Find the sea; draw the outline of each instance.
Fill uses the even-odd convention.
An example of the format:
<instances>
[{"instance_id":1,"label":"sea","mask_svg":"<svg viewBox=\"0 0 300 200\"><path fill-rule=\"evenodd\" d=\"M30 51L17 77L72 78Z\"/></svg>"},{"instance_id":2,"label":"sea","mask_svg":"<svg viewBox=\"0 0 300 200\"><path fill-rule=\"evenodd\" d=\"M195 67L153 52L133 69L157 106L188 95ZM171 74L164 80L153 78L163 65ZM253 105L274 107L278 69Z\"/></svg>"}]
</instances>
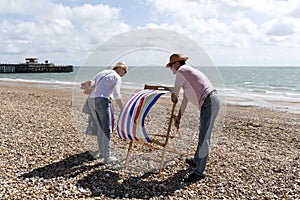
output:
<instances>
[{"instance_id":1,"label":"sea","mask_svg":"<svg viewBox=\"0 0 300 200\"><path fill-rule=\"evenodd\" d=\"M223 66L219 67L215 66L209 67L195 67L206 75L217 89L222 97L223 104L229 104L247 106L257 106L294 113L300 113L300 67L294 67L278 66L274 67L258 66ZM105 67L74 66L74 72L68 73L4 73L0 74L0 84L12 84L19 85L31 83L38 87L44 87L66 89L71 88L75 91L79 90L80 83L86 80L90 80L99 72L107 68ZM174 82L175 76L170 70L160 66L137 66L130 68L126 75L122 79L122 88L138 90L143 88L144 84L161 85L171 86Z\"/></svg>"}]
</instances>

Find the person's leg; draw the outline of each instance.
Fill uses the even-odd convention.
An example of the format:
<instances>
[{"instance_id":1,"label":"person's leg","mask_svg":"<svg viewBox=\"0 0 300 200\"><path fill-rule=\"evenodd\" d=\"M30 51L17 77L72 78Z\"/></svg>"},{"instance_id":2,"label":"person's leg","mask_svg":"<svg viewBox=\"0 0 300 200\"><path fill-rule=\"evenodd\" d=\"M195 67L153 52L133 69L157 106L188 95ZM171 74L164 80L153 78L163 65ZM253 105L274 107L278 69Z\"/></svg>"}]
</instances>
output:
<instances>
[{"instance_id":1,"label":"person's leg","mask_svg":"<svg viewBox=\"0 0 300 200\"><path fill-rule=\"evenodd\" d=\"M98 143L101 154L103 156L104 160L107 160L110 156L110 148L111 128L111 119L110 108L108 99L104 98L96 98L95 105L98 121L99 121L100 131L98 131Z\"/></svg>"},{"instance_id":2,"label":"person's leg","mask_svg":"<svg viewBox=\"0 0 300 200\"><path fill-rule=\"evenodd\" d=\"M207 162L210 149L210 141L211 135L215 120L219 111L221 104L220 100L216 94L212 93L206 100L201 110L200 119L200 128L197 149L195 153L194 158L196 165L195 172L200 175L205 175L205 171L206 165Z\"/></svg>"},{"instance_id":3,"label":"person's leg","mask_svg":"<svg viewBox=\"0 0 300 200\"><path fill-rule=\"evenodd\" d=\"M98 115L96 111L95 102L95 98L88 98L88 104L90 112L90 117L91 117L93 122L95 123L94 126L96 126L96 132L98 148L99 158L103 158L103 152L102 148L100 144L101 139L102 131L99 120ZM97 157L97 152L98 151L92 153L92 155Z\"/></svg>"},{"instance_id":4,"label":"person's leg","mask_svg":"<svg viewBox=\"0 0 300 200\"><path fill-rule=\"evenodd\" d=\"M104 160L107 160L110 156L110 139L112 130L111 129L111 119L109 103L108 99L104 98L97 98L96 103L96 109L102 131L101 137L101 141L97 141L100 145L102 147Z\"/></svg>"},{"instance_id":5,"label":"person's leg","mask_svg":"<svg viewBox=\"0 0 300 200\"><path fill-rule=\"evenodd\" d=\"M194 160L193 160L196 167L193 173L188 177L188 181L198 180L204 177L206 172L205 173L206 164L207 162L210 149L210 139L215 120L219 111L221 104L220 100L216 94L212 93L205 101L202 107L200 115L200 122L199 133L197 149L194 155Z\"/></svg>"}]
</instances>

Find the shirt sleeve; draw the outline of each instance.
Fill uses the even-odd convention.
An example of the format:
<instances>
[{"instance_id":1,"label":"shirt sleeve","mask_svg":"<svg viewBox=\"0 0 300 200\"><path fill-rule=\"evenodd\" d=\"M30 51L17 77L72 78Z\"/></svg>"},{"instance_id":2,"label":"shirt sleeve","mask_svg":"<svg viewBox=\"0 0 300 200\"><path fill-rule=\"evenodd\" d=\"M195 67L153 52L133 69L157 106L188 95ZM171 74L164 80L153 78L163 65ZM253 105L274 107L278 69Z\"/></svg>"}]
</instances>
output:
<instances>
[{"instance_id":1,"label":"shirt sleeve","mask_svg":"<svg viewBox=\"0 0 300 200\"><path fill-rule=\"evenodd\" d=\"M183 86L184 80L183 75L179 72L177 72L176 75L174 86L174 87L173 91L174 95L178 96L181 88Z\"/></svg>"}]
</instances>

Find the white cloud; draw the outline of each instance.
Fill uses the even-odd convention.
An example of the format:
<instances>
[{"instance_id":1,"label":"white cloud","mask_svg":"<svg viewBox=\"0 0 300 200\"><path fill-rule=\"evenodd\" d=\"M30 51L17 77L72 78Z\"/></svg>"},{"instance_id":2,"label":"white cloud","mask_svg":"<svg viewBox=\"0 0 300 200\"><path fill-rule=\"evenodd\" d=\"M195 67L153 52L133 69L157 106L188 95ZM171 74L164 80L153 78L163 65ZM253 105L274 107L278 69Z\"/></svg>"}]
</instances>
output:
<instances>
[{"instance_id":1,"label":"white cloud","mask_svg":"<svg viewBox=\"0 0 300 200\"><path fill-rule=\"evenodd\" d=\"M291 35L295 33L295 24L293 19L285 18L281 18L277 19L273 19L265 23L263 26L266 30L266 32L268 35L275 36L286 36Z\"/></svg>"},{"instance_id":2,"label":"white cloud","mask_svg":"<svg viewBox=\"0 0 300 200\"><path fill-rule=\"evenodd\" d=\"M254 23L248 18L242 18L242 19L232 22L232 30L237 33L244 34L257 34L258 30L257 29L257 25Z\"/></svg>"},{"instance_id":3,"label":"white cloud","mask_svg":"<svg viewBox=\"0 0 300 200\"><path fill-rule=\"evenodd\" d=\"M73 8L71 10L73 18L74 19L82 24L89 23L87 24L92 24L101 25L109 23L113 20L117 19L119 15L119 9L115 8L112 8L106 5L95 5L85 4L82 6Z\"/></svg>"},{"instance_id":4,"label":"white cloud","mask_svg":"<svg viewBox=\"0 0 300 200\"><path fill-rule=\"evenodd\" d=\"M247 51L248 55L250 49L253 54L257 54L258 51L252 50L256 48L261 50L266 48L280 51L280 48L298 48L300 45L300 22L298 17L300 16L300 2L297 0L253 0L249 1L241 0L225 0L215 1L203 0L195 1L179 0L175 3L171 0L148 0L152 3L157 15L168 16L169 21L157 26L177 31L190 37L201 45L210 50L224 48L224 54L230 56L228 48L235 52L240 52ZM261 62L261 58L256 60Z\"/></svg>"},{"instance_id":5,"label":"white cloud","mask_svg":"<svg viewBox=\"0 0 300 200\"><path fill-rule=\"evenodd\" d=\"M120 33L141 27L162 28L178 32L192 39L212 53L214 49L219 49L216 55L220 56L220 49L224 48L224 56L233 59L229 49L236 53L246 51L245 49L271 49L275 51L279 48L300 48L300 0L220 0L216 1L206 0L147 0L145 4L153 15L152 20L143 20L151 23L133 27L123 22L121 16L129 15L125 6L130 6L138 1L127 3L122 2L119 6L110 6L107 2L105 5L100 3L87 4L77 3L85 1L78 1L70 6L68 1L36 0L1 0L2 6L0 10L0 59L5 61L5 55L13 54L18 61L23 60L25 55L45 57L51 61L68 63L81 64L89 52L96 48L98 44ZM143 15L137 15L136 18L143 18ZM250 51L254 53L259 51Z\"/></svg>"},{"instance_id":6,"label":"white cloud","mask_svg":"<svg viewBox=\"0 0 300 200\"><path fill-rule=\"evenodd\" d=\"M2 56L7 54L14 53L19 61L23 61L24 56L29 56L48 57L44 59L52 59L56 62L64 62L80 64L89 51L94 49L99 44L113 35L129 30L131 28L119 19L119 9L105 5L92 5L86 4L72 8L61 4L55 4L45 0L34 0L30 1L14 0L4 0L3 4L7 6L0 7L0 16L8 16L0 24L0 38L3 42L0 44Z\"/></svg>"},{"instance_id":7,"label":"white cloud","mask_svg":"<svg viewBox=\"0 0 300 200\"><path fill-rule=\"evenodd\" d=\"M300 1L296 0L294 0L292 4L291 2L290 8L287 10L287 14L291 16L292 17L298 18L299 20L300 16Z\"/></svg>"}]
</instances>

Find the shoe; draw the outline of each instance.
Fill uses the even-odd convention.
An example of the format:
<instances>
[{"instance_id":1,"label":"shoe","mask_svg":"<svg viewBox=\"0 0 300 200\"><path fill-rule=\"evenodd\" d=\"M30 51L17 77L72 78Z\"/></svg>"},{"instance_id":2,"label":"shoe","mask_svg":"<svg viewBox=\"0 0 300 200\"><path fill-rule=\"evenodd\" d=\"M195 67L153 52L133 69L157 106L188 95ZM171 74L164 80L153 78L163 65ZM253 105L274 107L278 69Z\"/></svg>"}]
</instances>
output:
<instances>
[{"instance_id":1,"label":"shoe","mask_svg":"<svg viewBox=\"0 0 300 200\"><path fill-rule=\"evenodd\" d=\"M195 163L193 158L186 158L185 162L192 167L196 167L196 163Z\"/></svg>"},{"instance_id":2,"label":"shoe","mask_svg":"<svg viewBox=\"0 0 300 200\"><path fill-rule=\"evenodd\" d=\"M103 161L105 162L103 163L108 164L118 161L118 159L116 157L112 156L107 159Z\"/></svg>"},{"instance_id":3,"label":"shoe","mask_svg":"<svg viewBox=\"0 0 300 200\"><path fill-rule=\"evenodd\" d=\"M205 178L205 175L203 174L199 175L194 172L191 173L191 174L184 178L184 181L186 182L193 183L191 182L196 182Z\"/></svg>"},{"instance_id":4,"label":"shoe","mask_svg":"<svg viewBox=\"0 0 300 200\"><path fill-rule=\"evenodd\" d=\"M99 151L95 151L90 154L92 155L94 159L102 159L103 157L104 156L100 155Z\"/></svg>"}]
</instances>

